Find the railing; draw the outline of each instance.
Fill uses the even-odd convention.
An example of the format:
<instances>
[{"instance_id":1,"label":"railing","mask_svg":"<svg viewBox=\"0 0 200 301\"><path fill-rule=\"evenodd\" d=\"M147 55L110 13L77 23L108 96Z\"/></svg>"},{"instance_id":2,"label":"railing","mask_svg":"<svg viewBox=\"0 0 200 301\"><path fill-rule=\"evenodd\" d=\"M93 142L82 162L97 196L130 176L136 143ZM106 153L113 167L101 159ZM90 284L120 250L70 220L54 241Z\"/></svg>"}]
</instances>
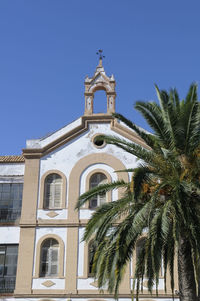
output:
<instances>
[{"instance_id":1,"label":"railing","mask_svg":"<svg viewBox=\"0 0 200 301\"><path fill-rule=\"evenodd\" d=\"M1 278L0 276L0 293L10 293L14 292L15 287L15 283L16 279L15 277L7 277Z\"/></svg>"},{"instance_id":2,"label":"railing","mask_svg":"<svg viewBox=\"0 0 200 301\"><path fill-rule=\"evenodd\" d=\"M20 218L21 213L21 209L0 209L0 223L14 222L15 221Z\"/></svg>"}]
</instances>

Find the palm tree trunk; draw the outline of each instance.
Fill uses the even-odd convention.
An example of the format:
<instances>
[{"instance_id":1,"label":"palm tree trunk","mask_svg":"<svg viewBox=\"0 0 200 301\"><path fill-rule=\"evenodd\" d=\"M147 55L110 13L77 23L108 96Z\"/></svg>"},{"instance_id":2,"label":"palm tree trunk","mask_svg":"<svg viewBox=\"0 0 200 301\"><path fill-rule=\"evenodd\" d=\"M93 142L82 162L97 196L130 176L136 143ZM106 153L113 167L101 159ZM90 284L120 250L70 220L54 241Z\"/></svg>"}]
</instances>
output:
<instances>
[{"instance_id":1,"label":"palm tree trunk","mask_svg":"<svg viewBox=\"0 0 200 301\"><path fill-rule=\"evenodd\" d=\"M193 265L190 245L187 239L186 239L183 234L179 239L178 254L178 273L179 291L180 301L198 301L197 296L195 278Z\"/></svg>"}]
</instances>

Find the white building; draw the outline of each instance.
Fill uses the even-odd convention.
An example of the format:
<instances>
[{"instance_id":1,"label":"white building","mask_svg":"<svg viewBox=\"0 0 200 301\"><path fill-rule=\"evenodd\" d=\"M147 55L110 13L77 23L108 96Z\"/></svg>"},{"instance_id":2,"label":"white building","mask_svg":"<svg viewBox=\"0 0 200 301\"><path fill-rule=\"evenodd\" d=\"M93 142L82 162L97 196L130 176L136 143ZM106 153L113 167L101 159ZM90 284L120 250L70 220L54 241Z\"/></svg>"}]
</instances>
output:
<instances>
[{"instance_id":1,"label":"white building","mask_svg":"<svg viewBox=\"0 0 200 301\"><path fill-rule=\"evenodd\" d=\"M106 179L113 181L119 179L129 180L127 173L117 173L113 171L136 167L137 159L114 146L96 142L95 137L100 134L111 134L131 140L139 144L144 144L137 136L121 123L112 117L111 113L115 111L115 78L106 76L101 59L93 77L85 79L85 112L83 116L45 138L34 140L28 140L22 156L6 156L0 157L0 296L5 300L34 301L38 300L83 301L97 300L106 301L113 300L113 296L105 290L103 294L99 291L91 273L91 258L90 253L92 248L82 241L84 228L91 214L100 203L115 201L118 196L118 191L99 196L91 200L89 204L77 212L74 208L79 195ZM127 270L119 291L119 301L131 301L131 285L133 278L136 254ZM159 290L159 296L149 295L144 280L144 291L139 300L158 300L167 301L171 300L171 292L168 285L168 294L164 294L164 279L161 271ZM94 93L98 90L105 90L107 97L107 113L93 114L93 105Z\"/></svg>"}]
</instances>

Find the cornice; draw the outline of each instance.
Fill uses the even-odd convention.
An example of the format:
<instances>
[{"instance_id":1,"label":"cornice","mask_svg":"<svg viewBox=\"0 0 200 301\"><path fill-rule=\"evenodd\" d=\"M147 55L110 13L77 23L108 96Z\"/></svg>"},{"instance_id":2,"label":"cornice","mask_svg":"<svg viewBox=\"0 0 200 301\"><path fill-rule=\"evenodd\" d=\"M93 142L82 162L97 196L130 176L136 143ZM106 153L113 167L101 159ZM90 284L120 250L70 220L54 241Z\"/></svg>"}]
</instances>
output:
<instances>
[{"instance_id":1,"label":"cornice","mask_svg":"<svg viewBox=\"0 0 200 301\"><path fill-rule=\"evenodd\" d=\"M94 114L92 115L85 115L81 117L81 125L78 126L73 129L67 133L56 139L42 148L37 148L23 149L23 157L26 159L33 159L40 158L48 154L58 148L62 146L83 133L87 131L89 127L89 123L110 123L111 125L111 129L117 133L128 139L133 142L147 148L147 147L143 140L135 133L119 123L112 115L108 114Z\"/></svg>"}]
</instances>

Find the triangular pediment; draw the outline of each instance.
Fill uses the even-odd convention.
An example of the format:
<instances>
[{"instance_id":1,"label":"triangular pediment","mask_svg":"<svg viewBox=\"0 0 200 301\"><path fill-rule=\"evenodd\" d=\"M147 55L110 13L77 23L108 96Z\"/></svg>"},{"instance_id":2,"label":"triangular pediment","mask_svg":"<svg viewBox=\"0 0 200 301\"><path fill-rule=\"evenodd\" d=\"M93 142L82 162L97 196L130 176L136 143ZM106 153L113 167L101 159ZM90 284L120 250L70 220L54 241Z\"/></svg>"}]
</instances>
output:
<instances>
[{"instance_id":1,"label":"triangular pediment","mask_svg":"<svg viewBox=\"0 0 200 301\"><path fill-rule=\"evenodd\" d=\"M90 84L93 85L96 83L98 83L103 82L101 83L105 82L103 83L109 83L109 79L104 75L102 73L98 73L91 82Z\"/></svg>"},{"instance_id":2,"label":"triangular pediment","mask_svg":"<svg viewBox=\"0 0 200 301\"><path fill-rule=\"evenodd\" d=\"M27 140L27 148L23 150L23 156L26 158L39 158L44 156L52 152L71 141L80 136L84 133L89 130L89 125L92 123L96 124L98 123L102 124L103 123L110 123L111 130L125 138L126 138L135 143L146 147L145 143L138 137L136 133L132 131L119 122L110 115L104 114L98 114L94 116L83 116L72 123L53 133L45 138L34 140Z\"/></svg>"}]
</instances>

